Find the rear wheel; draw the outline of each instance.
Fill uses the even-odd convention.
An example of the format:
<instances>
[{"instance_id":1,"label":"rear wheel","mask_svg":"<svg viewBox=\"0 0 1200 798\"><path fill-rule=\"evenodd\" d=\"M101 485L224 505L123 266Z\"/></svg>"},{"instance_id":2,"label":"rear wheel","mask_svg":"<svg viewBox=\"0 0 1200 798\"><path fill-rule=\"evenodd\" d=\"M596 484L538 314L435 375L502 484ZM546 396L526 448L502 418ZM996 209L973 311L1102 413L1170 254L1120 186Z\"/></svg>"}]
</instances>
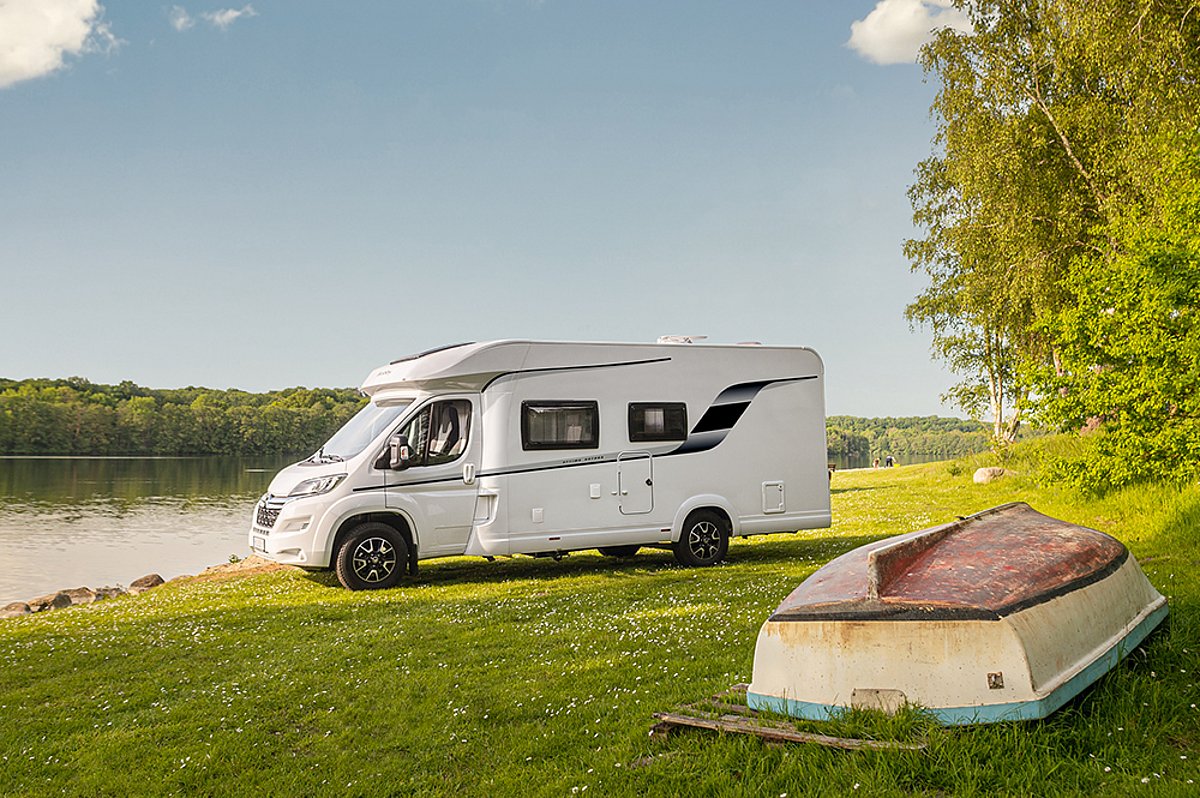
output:
<instances>
[{"instance_id":1,"label":"rear wheel","mask_svg":"<svg viewBox=\"0 0 1200 798\"><path fill-rule=\"evenodd\" d=\"M711 510L698 510L688 516L679 539L672 547L676 559L679 564L691 567L710 566L722 561L727 554L729 542L729 526L727 520L719 514Z\"/></svg>"},{"instance_id":2,"label":"rear wheel","mask_svg":"<svg viewBox=\"0 0 1200 798\"><path fill-rule=\"evenodd\" d=\"M408 547L403 537L392 526L379 522L365 522L354 528L347 537L338 552L336 560L336 572L341 585L352 590L386 589L395 586L403 575L408 559Z\"/></svg>"},{"instance_id":3,"label":"rear wheel","mask_svg":"<svg viewBox=\"0 0 1200 798\"><path fill-rule=\"evenodd\" d=\"M611 557L625 558L634 556L640 549L640 545L625 545L621 546L600 547L598 551L603 555Z\"/></svg>"}]
</instances>

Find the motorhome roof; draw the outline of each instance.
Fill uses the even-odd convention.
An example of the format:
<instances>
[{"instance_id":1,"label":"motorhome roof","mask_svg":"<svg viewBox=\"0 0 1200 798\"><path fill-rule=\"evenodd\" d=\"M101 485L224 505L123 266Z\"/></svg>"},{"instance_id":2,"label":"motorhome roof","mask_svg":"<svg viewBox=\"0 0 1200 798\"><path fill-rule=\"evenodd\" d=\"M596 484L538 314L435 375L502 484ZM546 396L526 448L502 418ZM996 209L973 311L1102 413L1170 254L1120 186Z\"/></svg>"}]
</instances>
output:
<instances>
[{"instance_id":1,"label":"motorhome roof","mask_svg":"<svg viewBox=\"0 0 1200 798\"><path fill-rule=\"evenodd\" d=\"M378 401L425 391L480 391L499 376L512 373L644 363L670 359L670 351L680 349L744 349L749 347L737 344L640 343L511 340L498 340L446 346L397 360L371 371L359 390ZM803 347L755 347L753 349L803 349Z\"/></svg>"}]
</instances>

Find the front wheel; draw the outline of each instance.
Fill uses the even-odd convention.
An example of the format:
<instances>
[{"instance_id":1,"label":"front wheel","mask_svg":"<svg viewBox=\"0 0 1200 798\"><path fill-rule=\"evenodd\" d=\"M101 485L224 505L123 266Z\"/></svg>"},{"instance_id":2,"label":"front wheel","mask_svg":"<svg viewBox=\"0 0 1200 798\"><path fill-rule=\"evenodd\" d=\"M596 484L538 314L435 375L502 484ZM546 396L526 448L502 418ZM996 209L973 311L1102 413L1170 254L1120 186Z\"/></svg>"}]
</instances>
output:
<instances>
[{"instance_id":1,"label":"front wheel","mask_svg":"<svg viewBox=\"0 0 1200 798\"><path fill-rule=\"evenodd\" d=\"M379 522L365 522L354 528L339 549L336 560L336 572L341 585L352 590L386 589L395 586L403 575L408 559L408 547L404 539L392 526Z\"/></svg>"},{"instance_id":2,"label":"front wheel","mask_svg":"<svg viewBox=\"0 0 1200 798\"><path fill-rule=\"evenodd\" d=\"M676 561L680 564L691 567L710 566L722 561L727 554L729 542L729 526L727 520L717 513L710 510L697 510L687 517L679 540L672 546Z\"/></svg>"}]
</instances>

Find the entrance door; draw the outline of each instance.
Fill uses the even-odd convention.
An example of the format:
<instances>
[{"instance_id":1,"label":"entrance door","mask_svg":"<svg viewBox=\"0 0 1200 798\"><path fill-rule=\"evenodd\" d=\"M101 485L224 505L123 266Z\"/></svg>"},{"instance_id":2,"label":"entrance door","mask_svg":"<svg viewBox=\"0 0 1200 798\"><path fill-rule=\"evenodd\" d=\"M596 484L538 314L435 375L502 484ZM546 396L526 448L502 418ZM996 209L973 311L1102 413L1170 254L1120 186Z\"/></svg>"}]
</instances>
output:
<instances>
[{"instance_id":1,"label":"entrance door","mask_svg":"<svg viewBox=\"0 0 1200 798\"><path fill-rule=\"evenodd\" d=\"M399 432L406 437L412 453L411 464L406 470L386 472L385 502L387 507L404 510L414 519L420 557L461 553L465 548L473 523L477 491L476 483L468 484L463 480L465 464L479 465L480 428L471 398L457 397L433 401L421 408Z\"/></svg>"},{"instance_id":2,"label":"entrance door","mask_svg":"<svg viewBox=\"0 0 1200 798\"><path fill-rule=\"evenodd\" d=\"M623 452L618 455L618 485L621 513L627 515L650 513L653 508L653 476L652 457L649 452Z\"/></svg>"}]
</instances>

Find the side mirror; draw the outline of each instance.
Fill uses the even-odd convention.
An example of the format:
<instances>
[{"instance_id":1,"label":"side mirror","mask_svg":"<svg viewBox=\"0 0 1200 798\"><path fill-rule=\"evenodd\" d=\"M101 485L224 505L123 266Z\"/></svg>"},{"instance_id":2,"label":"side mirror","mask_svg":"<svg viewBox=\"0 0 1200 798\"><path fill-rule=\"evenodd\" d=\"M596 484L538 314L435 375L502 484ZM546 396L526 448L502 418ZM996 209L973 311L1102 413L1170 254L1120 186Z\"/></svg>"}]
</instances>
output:
<instances>
[{"instance_id":1,"label":"side mirror","mask_svg":"<svg viewBox=\"0 0 1200 798\"><path fill-rule=\"evenodd\" d=\"M411 449L405 435L397 434L388 439L388 447L381 455L375 463L376 468L396 470L403 470L409 467L411 463Z\"/></svg>"},{"instance_id":2,"label":"side mirror","mask_svg":"<svg viewBox=\"0 0 1200 798\"><path fill-rule=\"evenodd\" d=\"M389 439L390 467L393 470L403 470L408 468L410 464L412 455L406 436L398 434Z\"/></svg>"}]
</instances>

